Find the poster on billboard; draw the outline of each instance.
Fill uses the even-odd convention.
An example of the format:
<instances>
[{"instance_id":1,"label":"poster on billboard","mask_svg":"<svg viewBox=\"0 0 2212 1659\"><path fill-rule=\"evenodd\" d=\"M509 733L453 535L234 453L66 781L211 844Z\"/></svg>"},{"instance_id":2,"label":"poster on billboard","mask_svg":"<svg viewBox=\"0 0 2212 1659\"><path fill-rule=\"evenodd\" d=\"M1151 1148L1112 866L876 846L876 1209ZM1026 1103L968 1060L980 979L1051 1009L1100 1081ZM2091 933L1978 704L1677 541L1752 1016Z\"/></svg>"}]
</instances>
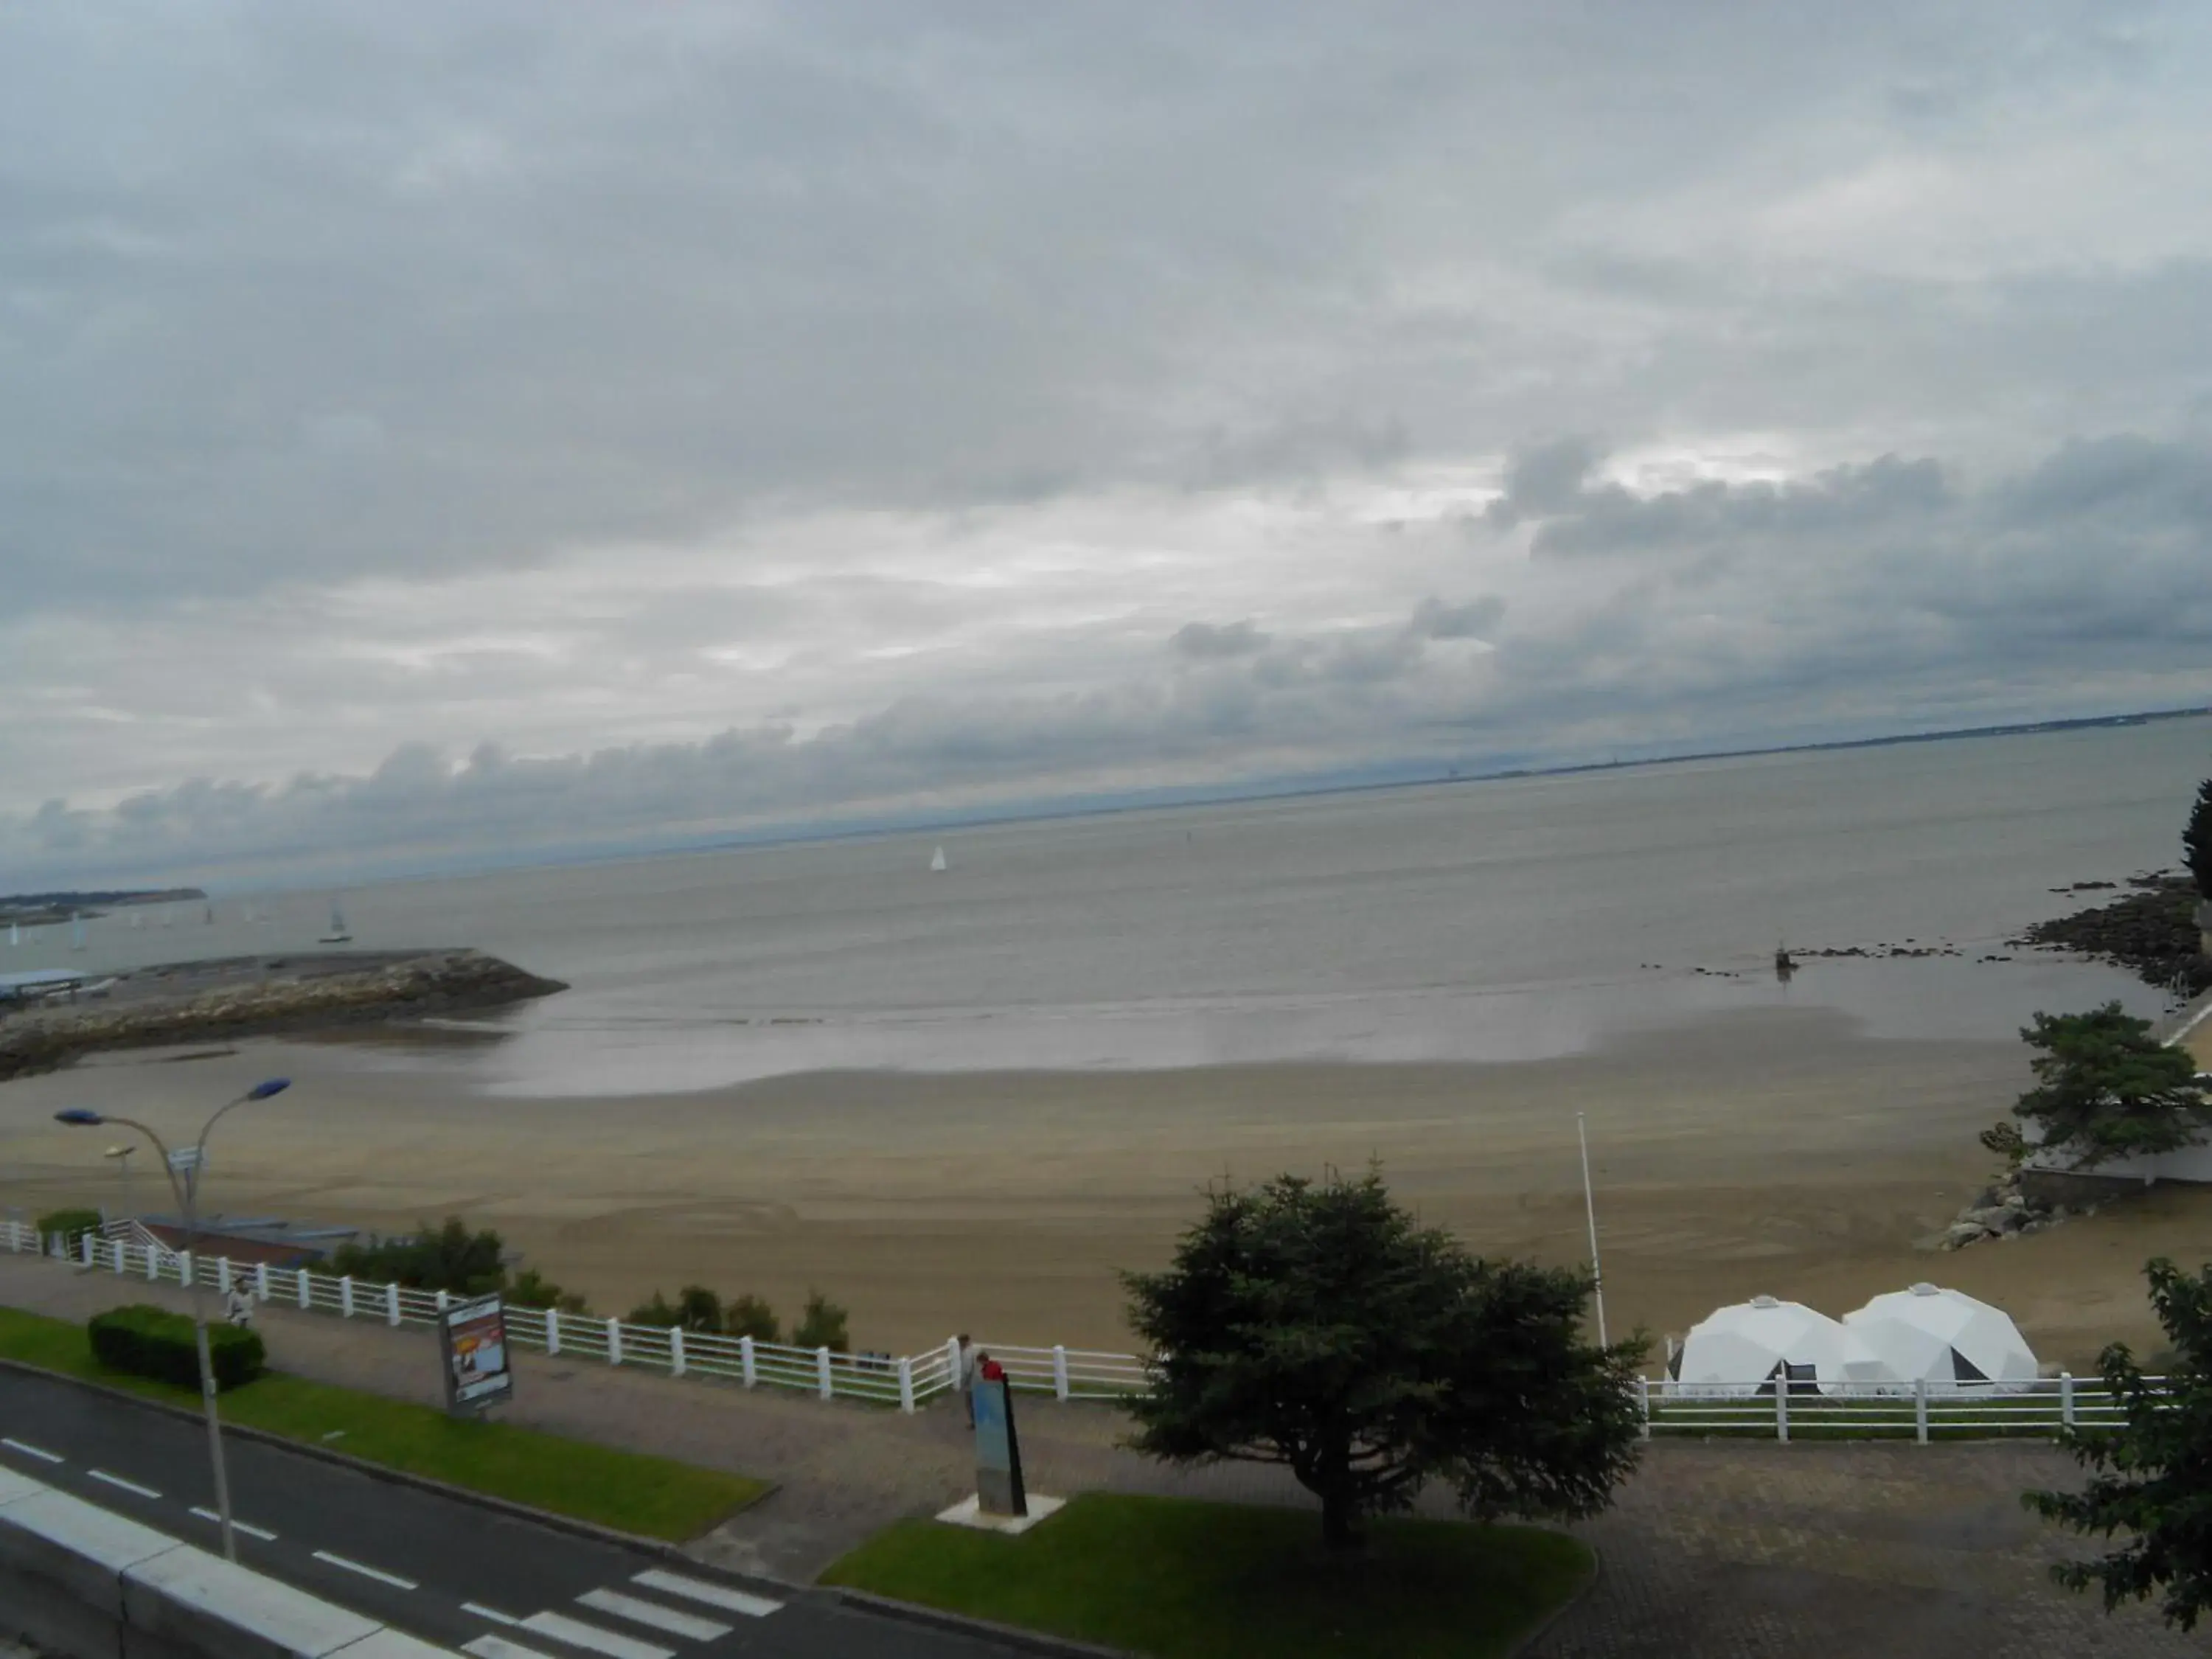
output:
<instances>
[{"instance_id":1,"label":"poster on billboard","mask_svg":"<svg viewBox=\"0 0 2212 1659\"><path fill-rule=\"evenodd\" d=\"M511 1395L512 1383L501 1299L495 1295L449 1305L440 1323L447 1409L455 1412L477 1411L504 1401Z\"/></svg>"}]
</instances>

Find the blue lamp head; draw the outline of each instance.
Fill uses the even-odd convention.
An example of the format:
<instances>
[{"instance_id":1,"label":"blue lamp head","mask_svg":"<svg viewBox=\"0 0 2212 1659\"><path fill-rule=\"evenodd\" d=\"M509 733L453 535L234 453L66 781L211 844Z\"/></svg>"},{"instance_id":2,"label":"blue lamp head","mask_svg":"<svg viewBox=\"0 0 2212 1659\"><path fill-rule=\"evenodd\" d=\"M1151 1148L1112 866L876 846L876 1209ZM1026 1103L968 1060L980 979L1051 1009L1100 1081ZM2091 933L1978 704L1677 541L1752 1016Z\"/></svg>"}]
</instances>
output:
<instances>
[{"instance_id":1,"label":"blue lamp head","mask_svg":"<svg viewBox=\"0 0 2212 1659\"><path fill-rule=\"evenodd\" d=\"M58 1112L54 1115L57 1121L71 1126L95 1126L106 1121L100 1114L85 1108L70 1108Z\"/></svg>"},{"instance_id":2,"label":"blue lamp head","mask_svg":"<svg viewBox=\"0 0 2212 1659\"><path fill-rule=\"evenodd\" d=\"M246 1092L246 1098L251 1101L260 1101L281 1093L290 1086L290 1079L279 1077L267 1079L257 1085Z\"/></svg>"}]
</instances>

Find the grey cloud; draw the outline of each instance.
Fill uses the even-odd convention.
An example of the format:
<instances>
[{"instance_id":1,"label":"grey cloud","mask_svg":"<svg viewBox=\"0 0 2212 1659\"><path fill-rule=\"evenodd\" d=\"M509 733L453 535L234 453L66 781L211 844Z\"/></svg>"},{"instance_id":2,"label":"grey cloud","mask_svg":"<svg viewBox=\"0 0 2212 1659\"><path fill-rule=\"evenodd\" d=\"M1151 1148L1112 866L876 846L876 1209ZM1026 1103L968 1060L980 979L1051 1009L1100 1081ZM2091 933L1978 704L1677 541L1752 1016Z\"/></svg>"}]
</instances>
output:
<instances>
[{"instance_id":1,"label":"grey cloud","mask_svg":"<svg viewBox=\"0 0 2212 1659\"><path fill-rule=\"evenodd\" d=\"M1249 618L1222 626L1195 621L1184 625L1171 636L1169 642L1171 650L1182 657L1200 660L1215 660L1249 655L1261 650L1269 643L1270 636L1258 628L1255 622Z\"/></svg>"},{"instance_id":2,"label":"grey cloud","mask_svg":"<svg viewBox=\"0 0 2212 1659\"><path fill-rule=\"evenodd\" d=\"M1508 529L1527 518L1545 518L1572 508L1583 499L1586 482L1604 455L1596 441L1579 435L1554 439L1517 452L1506 468L1504 494L1486 509L1492 523Z\"/></svg>"},{"instance_id":3,"label":"grey cloud","mask_svg":"<svg viewBox=\"0 0 2212 1659\"><path fill-rule=\"evenodd\" d=\"M1486 595L1462 605L1450 605L1433 596L1424 599L1415 610L1408 625L1410 633L1428 639L1451 640L1489 638L1505 615L1506 602L1497 595Z\"/></svg>"}]
</instances>

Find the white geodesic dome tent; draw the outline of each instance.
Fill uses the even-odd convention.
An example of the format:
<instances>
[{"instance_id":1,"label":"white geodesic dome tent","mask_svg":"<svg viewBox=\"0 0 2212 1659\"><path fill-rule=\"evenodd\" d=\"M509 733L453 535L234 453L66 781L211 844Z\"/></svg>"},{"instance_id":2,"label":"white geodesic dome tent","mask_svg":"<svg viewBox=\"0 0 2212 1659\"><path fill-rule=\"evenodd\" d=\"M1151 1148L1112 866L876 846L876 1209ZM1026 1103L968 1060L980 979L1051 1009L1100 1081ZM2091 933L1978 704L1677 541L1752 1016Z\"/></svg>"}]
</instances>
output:
<instances>
[{"instance_id":1,"label":"white geodesic dome tent","mask_svg":"<svg viewBox=\"0 0 2212 1659\"><path fill-rule=\"evenodd\" d=\"M1957 1392L1960 1384L1990 1385L1976 1392L2019 1392L2033 1383L2038 1376L2038 1362L2009 1316L2001 1310L1962 1292L1923 1282L1905 1291L1880 1295L1844 1317L1844 1326L1871 1349L1896 1379L1908 1386L1924 1378L1932 1392Z\"/></svg>"},{"instance_id":2,"label":"white geodesic dome tent","mask_svg":"<svg viewBox=\"0 0 2212 1659\"><path fill-rule=\"evenodd\" d=\"M1747 1302L1720 1308L1691 1329L1668 1368L1681 1393L1717 1397L1747 1396L1771 1392L1777 1377L1784 1376L1798 1389L1812 1385L1825 1393L1887 1381L1880 1358L1855 1334L1837 1321L1801 1304L1758 1295Z\"/></svg>"}]
</instances>

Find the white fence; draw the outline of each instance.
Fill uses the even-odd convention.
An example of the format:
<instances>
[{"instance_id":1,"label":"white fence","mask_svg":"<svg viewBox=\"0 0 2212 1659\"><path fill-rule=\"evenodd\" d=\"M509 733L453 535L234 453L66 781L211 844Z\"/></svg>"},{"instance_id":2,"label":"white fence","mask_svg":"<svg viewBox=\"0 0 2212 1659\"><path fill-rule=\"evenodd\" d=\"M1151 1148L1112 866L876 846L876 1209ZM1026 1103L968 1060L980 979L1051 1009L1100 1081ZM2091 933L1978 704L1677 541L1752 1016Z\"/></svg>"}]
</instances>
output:
<instances>
[{"instance_id":1,"label":"white fence","mask_svg":"<svg viewBox=\"0 0 2212 1659\"><path fill-rule=\"evenodd\" d=\"M2052 1434L2064 1427L2100 1427L2120 1421L2120 1407L2100 1382L2063 1376L2027 1385L1974 1382L1833 1389L1747 1383L1735 1394L1660 1379L1637 1382L1644 1434L1822 1438L1931 1438ZM957 1386L957 1342L911 1356L849 1354L509 1305L506 1313L510 1340L548 1354L854 1401L907 1411ZM0 1248L64 1256L82 1267L153 1282L190 1285L198 1271L220 1295L239 1286L258 1300L392 1326L434 1326L448 1295L217 1257L198 1263L133 1223L82 1237L73 1254L21 1222L0 1222ZM1119 1398L1146 1387L1149 1363L1137 1355L1096 1351L982 1345L1018 1389L1067 1401Z\"/></svg>"},{"instance_id":2,"label":"white fence","mask_svg":"<svg viewBox=\"0 0 2212 1659\"><path fill-rule=\"evenodd\" d=\"M2063 1428L2112 1426L2123 1419L2121 1407L2101 1381L2063 1375L2027 1384L1981 1382L1815 1387L1746 1386L1729 1395L1713 1387L1638 1379L1638 1395L1646 1435L1757 1436L1778 1438L1911 1438L1924 1443L1934 1438L2052 1435Z\"/></svg>"},{"instance_id":3,"label":"white fence","mask_svg":"<svg viewBox=\"0 0 2212 1659\"><path fill-rule=\"evenodd\" d=\"M957 1386L957 1341L912 1356L846 1353L508 1304L505 1311L509 1340L551 1355L811 1394L824 1399L843 1398L906 1411ZM259 1301L397 1326L433 1327L450 1299L448 1294L211 1256L197 1262L134 1223L82 1234L72 1252L58 1235L44 1240L27 1224L0 1222L0 1247L63 1256L82 1267L148 1282L191 1285L197 1273L221 1296L238 1287ZM1145 1364L1133 1356L1057 1348L990 1348L1018 1388L1068 1400L1109 1398L1143 1386Z\"/></svg>"}]
</instances>

